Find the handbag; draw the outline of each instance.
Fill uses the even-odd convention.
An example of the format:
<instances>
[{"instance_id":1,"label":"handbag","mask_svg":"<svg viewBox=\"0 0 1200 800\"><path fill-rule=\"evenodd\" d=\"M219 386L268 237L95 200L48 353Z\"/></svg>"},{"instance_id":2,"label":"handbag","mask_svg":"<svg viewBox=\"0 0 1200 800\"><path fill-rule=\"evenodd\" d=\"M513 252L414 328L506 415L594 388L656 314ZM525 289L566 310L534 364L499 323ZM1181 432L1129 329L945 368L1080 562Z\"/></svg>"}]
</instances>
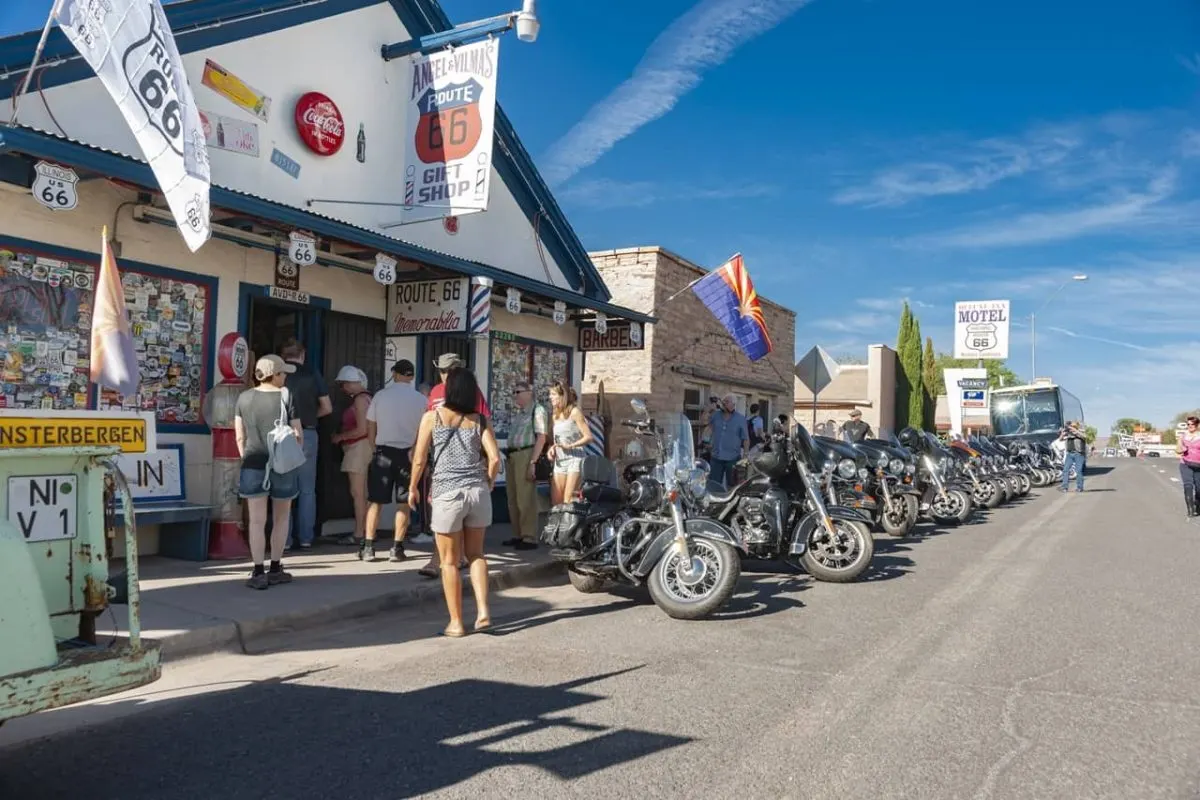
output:
<instances>
[{"instance_id":1,"label":"handbag","mask_svg":"<svg viewBox=\"0 0 1200 800\"><path fill-rule=\"evenodd\" d=\"M549 447L545 446L540 456L534 463L534 478L535 482L545 482L550 480L553 472L553 464L548 456ZM536 422L536 412L538 405L534 402L531 416ZM547 434L547 439L552 438Z\"/></svg>"},{"instance_id":2,"label":"handbag","mask_svg":"<svg viewBox=\"0 0 1200 800\"><path fill-rule=\"evenodd\" d=\"M301 467L306 460L302 445L288 419L287 409L288 389L281 388L280 416L267 436L269 452L264 488L269 488L270 475L272 471L279 474L289 473Z\"/></svg>"}]
</instances>

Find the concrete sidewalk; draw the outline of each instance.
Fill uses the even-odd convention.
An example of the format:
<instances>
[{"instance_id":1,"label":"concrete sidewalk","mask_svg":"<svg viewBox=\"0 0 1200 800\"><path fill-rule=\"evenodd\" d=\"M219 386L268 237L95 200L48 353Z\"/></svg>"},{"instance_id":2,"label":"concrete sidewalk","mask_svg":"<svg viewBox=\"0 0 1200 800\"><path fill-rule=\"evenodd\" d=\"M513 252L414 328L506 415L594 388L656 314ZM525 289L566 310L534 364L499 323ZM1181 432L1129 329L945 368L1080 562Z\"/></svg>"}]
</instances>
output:
<instances>
[{"instance_id":1,"label":"concrete sidewalk","mask_svg":"<svg viewBox=\"0 0 1200 800\"><path fill-rule=\"evenodd\" d=\"M440 581L416 574L432 553L433 541L427 538L407 545L408 561L389 563L390 534L379 533L376 562L359 562L355 548L323 544L311 551L291 551L284 558L284 568L294 576L293 583L255 592L244 585L249 575L249 562L192 562L150 556L140 560L141 620L143 635L160 641L165 660L225 651L246 652L257 639L430 601L432 614L445 615ZM527 584L560 573L562 566L549 560L545 546L532 551L516 551L500 544L512 535L507 524L490 527L486 549L492 590ZM113 605L118 632L122 637L127 633L128 609L126 605ZM97 620L97 639L104 641L112 630L112 617L107 614ZM470 585L464 570L464 594L470 597ZM124 569L122 564L113 563L112 575Z\"/></svg>"}]
</instances>

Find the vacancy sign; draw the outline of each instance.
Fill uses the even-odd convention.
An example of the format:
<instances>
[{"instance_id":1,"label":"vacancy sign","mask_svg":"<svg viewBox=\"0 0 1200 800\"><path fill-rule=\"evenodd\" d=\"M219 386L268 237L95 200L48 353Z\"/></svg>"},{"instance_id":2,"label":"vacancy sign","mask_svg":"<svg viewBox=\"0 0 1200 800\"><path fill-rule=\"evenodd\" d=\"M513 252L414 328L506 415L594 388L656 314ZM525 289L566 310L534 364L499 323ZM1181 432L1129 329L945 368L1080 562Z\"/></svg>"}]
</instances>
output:
<instances>
[{"instance_id":1,"label":"vacancy sign","mask_svg":"<svg viewBox=\"0 0 1200 800\"><path fill-rule=\"evenodd\" d=\"M1008 358L1010 334L1010 301L1005 300L959 302L955 304L954 358L966 359L1002 360Z\"/></svg>"}]
</instances>

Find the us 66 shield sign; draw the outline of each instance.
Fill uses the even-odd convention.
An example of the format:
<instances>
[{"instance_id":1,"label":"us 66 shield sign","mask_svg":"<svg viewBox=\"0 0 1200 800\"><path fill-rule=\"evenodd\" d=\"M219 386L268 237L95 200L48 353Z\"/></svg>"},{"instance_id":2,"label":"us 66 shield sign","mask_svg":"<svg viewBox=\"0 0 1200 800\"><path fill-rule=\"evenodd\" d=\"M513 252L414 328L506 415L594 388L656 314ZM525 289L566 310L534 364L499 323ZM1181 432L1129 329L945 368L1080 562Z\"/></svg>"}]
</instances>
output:
<instances>
[{"instance_id":1,"label":"us 66 shield sign","mask_svg":"<svg viewBox=\"0 0 1200 800\"><path fill-rule=\"evenodd\" d=\"M1009 339L1010 301L1004 300L970 301L955 303L955 358L1005 360L1009 354Z\"/></svg>"},{"instance_id":2,"label":"us 66 shield sign","mask_svg":"<svg viewBox=\"0 0 1200 800\"><path fill-rule=\"evenodd\" d=\"M41 161L35 165L36 176L31 189L34 198L45 207L57 211L71 211L78 205L77 185L79 177L72 169Z\"/></svg>"}]
</instances>

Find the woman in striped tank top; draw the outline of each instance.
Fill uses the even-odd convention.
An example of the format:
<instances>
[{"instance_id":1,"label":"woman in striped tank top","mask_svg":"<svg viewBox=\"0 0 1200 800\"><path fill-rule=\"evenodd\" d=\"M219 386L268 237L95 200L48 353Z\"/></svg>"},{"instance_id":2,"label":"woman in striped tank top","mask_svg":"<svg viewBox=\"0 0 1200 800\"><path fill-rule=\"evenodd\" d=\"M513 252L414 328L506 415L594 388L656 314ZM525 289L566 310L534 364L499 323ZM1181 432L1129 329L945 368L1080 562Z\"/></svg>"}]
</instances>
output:
<instances>
[{"instance_id":1,"label":"woman in striped tank top","mask_svg":"<svg viewBox=\"0 0 1200 800\"><path fill-rule=\"evenodd\" d=\"M459 563L465 553L477 606L475 632L491 627L487 589L488 567L483 551L484 535L492 520L491 492L500 467L500 455L494 434L485 416L477 412L478 386L473 373L463 367L449 369L445 382L444 404L424 414L412 454L412 468L408 499L410 508L416 509L419 503L421 479L427 462L431 462L429 527L434 532L440 560L440 570L450 621L443 634L450 637L463 637L466 632L462 618L462 590ZM486 463L481 456L481 448L486 454Z\"/></svg>"}]
</instances>

